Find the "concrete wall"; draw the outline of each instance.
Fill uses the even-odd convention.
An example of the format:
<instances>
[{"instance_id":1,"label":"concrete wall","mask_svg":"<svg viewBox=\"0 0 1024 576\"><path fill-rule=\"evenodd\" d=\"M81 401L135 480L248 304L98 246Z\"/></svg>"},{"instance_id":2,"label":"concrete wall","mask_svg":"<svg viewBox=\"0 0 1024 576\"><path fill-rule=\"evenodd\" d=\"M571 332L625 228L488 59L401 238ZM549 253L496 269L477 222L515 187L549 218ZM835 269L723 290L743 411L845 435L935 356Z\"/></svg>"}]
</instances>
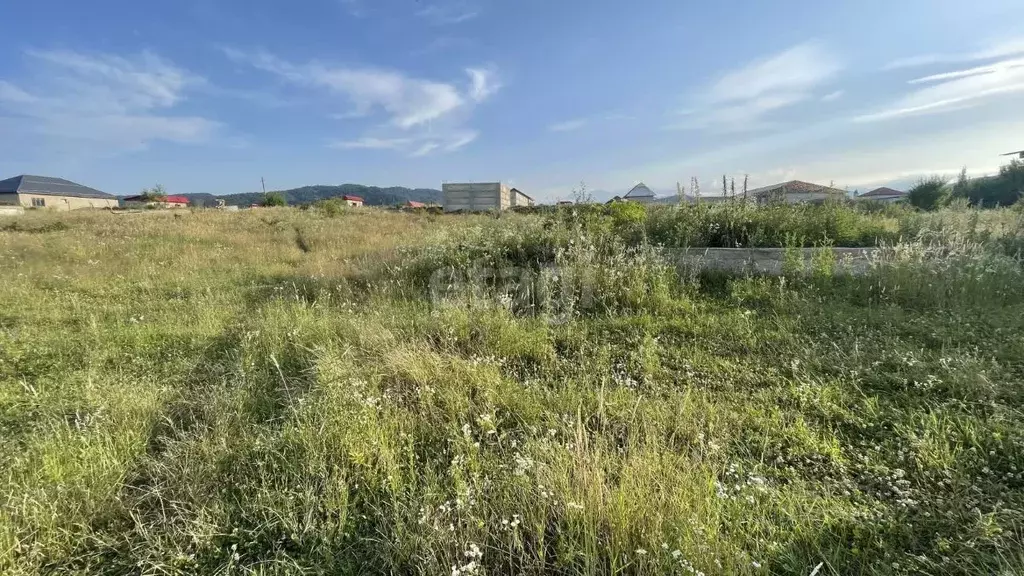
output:
<instances>
[{"instance_id":1,"label":"concrete wall","mask_svg":"<svg viewBox=\"0 0 1024 576\"><path fill-rule=\"evenodd\" d=\"M463 210L468 211L476 211L499 210L510 207L508 187L498 182L492 183L445 183L442 187L444 210L449 211Z\"/></svg>"},{"instance_id":2,"label":"concrete wall","mask_svg":"<svg viewBox=\"0 0 1024 576\"><path fill-rule=\"evenodd\" d=\"M19 215L24 214L25 211L23 207L19 205L0 204L0 216L15 216Z\"/></svg>"},{"instance_id":3,"label":"concrete wall","mask_svg":"<svg viewBox=\"0 0 1024 576\"><path fill-rule=\"evenodd\" d=\"M521 192L517 191L513 194L510 190L511 200L511 205L517 207L529 206L533 206L533 202L531 199Z\"/></svg>"},{"instance_id":4,"label":"concrete wall","mask_svg":"<svg viewBox=\"0 0 1024 576\"><path fill-rule=\"evenodd\" d=\"M16 195L18 199L17 203L24 207L28 208L32 207L43 208L50 210L63 211L75 210L80 209L116 208L120 205L118 199L90 198L63 196L28 194L21 193ZM34 205L33 200L39 199L43 202L44 206L40 207ZM2 195L5 196L16 196L14 195Z\"/></svg>"},{"instance_id":5,"label":"concrete wall","mask_svg":"<svg viewBox=\"0 0 1024 576\"><path fill-rule=\"evenodd\" d=\"M164 202L133 200L126 200L123 205L127 208L146 208L150 207L160 209L169 209L188 208L187 204Z\"/></svg>"},{"instance_id":6,"label":"concrete wall","mask_svg":"<svg viewBox=\"0 0 1024 576\"><path fill-rule=\"evenodd\" d=\"M690 248L668 253L670 258L683 267L722 271L740 274L782 275L786 259L786 249L780 248ZM865 273L870 265L871 258L877 254L879 249L875 248L833 248L837 272L858 275ZM810 269L816 249L812 248L800 249L805 269Z\"/></svg>"}]
</instances>

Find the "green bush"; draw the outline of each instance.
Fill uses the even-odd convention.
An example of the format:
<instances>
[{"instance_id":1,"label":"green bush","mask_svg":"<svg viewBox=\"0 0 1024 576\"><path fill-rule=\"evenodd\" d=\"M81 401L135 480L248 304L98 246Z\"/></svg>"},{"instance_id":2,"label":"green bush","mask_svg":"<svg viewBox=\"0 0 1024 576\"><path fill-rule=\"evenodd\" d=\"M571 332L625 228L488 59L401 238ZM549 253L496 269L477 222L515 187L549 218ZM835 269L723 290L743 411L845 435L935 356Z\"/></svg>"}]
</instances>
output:
<instances>
[{"instance_id":1,"label":"green bush","mask_svg":"<svg viewBox=\"0 0 1024 576\"><path fill-rule=\"evenodd\" d=\"M287 206L287 201L283 194L279 192L272 192L265 195L261 202L261 206L266 207L278 207Z\"/></svg>"},{"instance_id":2,"label":"green bush","mask_svg":"<svg viewBox=\"0 0 1024 576\"><path fill-rule=\"evenodd\" d=\"M645 232L653 244L676 247L787 247L787 236L794 235L803 247L811 247L827 242L846 247L872 246L897 240L900 232L899 219L885 215L868 214L855 207L842 204L757 206L739 203L713 205L705 204L650 207Z\"/></svg>"},{"instance_id":3,"label":"green bush","mask_svg":"<svg viewBox=\"0 0 1024 576\"><path fill-rule=\"evenodd\" d=\"M934 176L920 180L913 188L908 191L907 200L911 205L923 210L930 211L936 210L948 203L950 192L946 179L939 176Z\"/></svg>"},{"instance_id":4,"label":"green bush","mask_svg":"<svg viewBox=\"0 0 1024 576\"><path fill-rule=\"evenodd\" d=\"M333 218L342 215L346 210L348 206L345 202L338 198L329 198L331 199L320 200L313 205L314 208L325 216Z\"/></svg>"}]
</instances>

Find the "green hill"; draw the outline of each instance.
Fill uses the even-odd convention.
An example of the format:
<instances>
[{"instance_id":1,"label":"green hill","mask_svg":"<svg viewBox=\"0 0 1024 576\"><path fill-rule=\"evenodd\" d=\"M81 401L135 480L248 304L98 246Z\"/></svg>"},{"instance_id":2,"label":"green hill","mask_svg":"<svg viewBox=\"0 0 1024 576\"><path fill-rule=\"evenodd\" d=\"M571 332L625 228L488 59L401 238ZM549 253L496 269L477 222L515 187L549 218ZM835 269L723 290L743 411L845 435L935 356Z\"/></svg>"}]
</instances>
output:
<instances>
[{"instance_id":1,"label":"green hill","mask_svg":"<svg viewBox=\"0 0 1024 576\"><path fill-rule=\"evenodd\" d=\"M289 205L309 204L321 200L348 195L361 196L367 205L386 206L402 203L409 200L427 203L441 203L441 191L433 189L394 187L385 188L353 184L341 185L317 185L279 191L286 199ZM217 198L225 200L227 205L247 206L260 203L263 196L262 192L251 192L217 196L209 194L184 194L194 205L212 206Z\"/></svg>"}]
</instances>

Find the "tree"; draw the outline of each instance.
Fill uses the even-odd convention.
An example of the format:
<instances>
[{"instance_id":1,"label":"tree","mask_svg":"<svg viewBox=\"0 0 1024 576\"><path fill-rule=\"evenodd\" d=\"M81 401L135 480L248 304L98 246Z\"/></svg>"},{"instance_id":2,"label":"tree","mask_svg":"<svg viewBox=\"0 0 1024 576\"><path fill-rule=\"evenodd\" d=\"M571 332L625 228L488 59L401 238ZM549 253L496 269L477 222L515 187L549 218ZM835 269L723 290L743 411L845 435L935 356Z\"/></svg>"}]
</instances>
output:
<instances>
[{"instance_id":1,"label":"tree","mask_svg":"<svg viewBox=\"0 0 1024 576\"><path fill-rule=\"evenodd\" d=\"M260 206L269 207L276 207L287 206L287 201L283 194L279 192L269 192L263 199Z\"/></svg>"},{"instance_id":2,"label":"tree","mask_svg":"<svg viewBox=\"0 0 1024 576\"><path fill-rule=\"evenodd\" d=\"M962 170L953 188L953 196L959 198L966 198L972 205L984 207L1008 206L1016 203L1021 197L1024 192L1024 162L1014 159L1007 165L1001 167L998 175L973 179L968 179L966 175L966 169Z\"/></svg>"},{"instance_id":3,"label":"tree","mask_svg":"<svg viewBox=\"0 0 1024 576\"><path fill-rule=\"evenodd\" d=\"M918 208L929 211L938 209L947 203L949 196L949 190L946 179L940 176L932 176L927 178L922 179L908 191L907 199L910 204Z\"/></svg>"},{"instance_id":4,"label":"tree","mask_svg":"<svg viewBox=\"0 0 1024 576\"><path fill-rule=\"evenodd\" d=\"M973 203L987 207L1008 206L1016 203L1024 192L1024 163L1014 158L1009 164L1001 167L997 176L976 180L970 191L970 198Z\"/></svg>"},{"instance_id":5,"label":"tree","mask_svg":"<svg viewBox=\"0 0 1024 576\"><path fill-rule=\"evenodd\" d=\"M572 193L576 204L590 204L593 200L592 196L589 192L585 181L581 181L577 188L573 189Z\"/></svg>"},{"instance_id":6,"label":"tree","mask_svg":"<svg viewBox=\"0 0 1024 576\"><path fill-rule=\"evenodd\" d=\"M166 189L161 184L157 184L151 189L144 188L140 195L140 199L146 202L165 202L167 199Z\"/></svg>"},{"instance_id":7,"label":"tree","mask_svg":"<svg viewBox=\"0 0 1024 576\"><path fill-rule=\"evenodd\" d=\"M952 196L955 198L967 198L969 195L971 184L967 176L967 169L965 165L961 170L955 183L952 189Z\"/></svg>"}]
</instances>

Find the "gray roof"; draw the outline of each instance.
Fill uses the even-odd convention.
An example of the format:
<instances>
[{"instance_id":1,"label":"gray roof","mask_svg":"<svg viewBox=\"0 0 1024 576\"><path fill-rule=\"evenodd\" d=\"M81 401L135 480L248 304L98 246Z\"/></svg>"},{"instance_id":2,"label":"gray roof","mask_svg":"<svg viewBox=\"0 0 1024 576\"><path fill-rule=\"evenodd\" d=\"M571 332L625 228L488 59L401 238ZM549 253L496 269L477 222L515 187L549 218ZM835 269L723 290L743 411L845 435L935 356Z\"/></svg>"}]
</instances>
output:
<instances>
[{"instance_id":1,"label":"gray roof","mask_svg":"<svg viewBox=\"0 0 1024 576\"><path fill-rule=\"evenodd\" d=\"M779 191L797 193L809 193L822 192L830 194L847 196L847 192L844 190L797 180L791 180L791 181L765 186L748 191L748 194L755 197Z\"/></svg>"},{"instance_id":2,"label":"gray roof","mask_svg":"<svg viewBox=\"0 0 1024 576\"><path fill-rule=\"evenodd\" d=\"M31 194L88 198L117 199L112 195L63 179L43 176L22 175L0 181L0 194Z\"/></svg>"},{"instance_id":3,"label":"gray roof","mask_svg":"<svg viewBox=\"0 0 1024 576\"><path fill-rule=\"evenodd\" d=\"M642 182L632 188L623 198L652 198L656 195Z\"/></svg>"},{"instance_id":4,"label":"gray roof","mask_svg":"<svg viewBox=\"0 0 1024 576\"><path fill-rule=\"evenodd\" d=\"M886 187L881 187L860 195L860 198L868 197L891 196L906 196L907 192L900 191Z\"/></svg>"}]
</instances>

